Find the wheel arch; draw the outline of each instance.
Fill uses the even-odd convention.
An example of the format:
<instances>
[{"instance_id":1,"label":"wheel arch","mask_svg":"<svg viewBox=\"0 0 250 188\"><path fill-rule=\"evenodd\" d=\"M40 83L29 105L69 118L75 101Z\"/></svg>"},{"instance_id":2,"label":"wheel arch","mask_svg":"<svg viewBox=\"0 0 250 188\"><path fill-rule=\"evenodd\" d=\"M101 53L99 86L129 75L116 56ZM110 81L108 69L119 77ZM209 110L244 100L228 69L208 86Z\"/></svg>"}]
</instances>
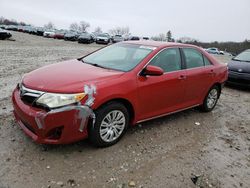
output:
<instances>
[{"instance_id":1,"label":"wheel arch","mask_svg":"<svg viewBox=\"0 0 250 188\"><path fill-rule=\"evenodd\" d=\"M214 83L212 87L210 89L215 86L217 86L219 89L219 97L220 97L222 89L222 83L217 82L215 83Z\"/></svg>"},{"instance_id":2,"label":"wheel arch","mask_svg":"<svg viewBox=\"0 0 250 188\"><path fill-rule=\"evenodd\" d=\"M124 105L127 109L129 113L130 120L130 124L133 123L135 116L135 109L131 102L127 99L123 98L115 98L108 100L104 102L95 108L94 110L96 110L109 103L114 102L120 103Z\"/></svg>"}]
</instances>

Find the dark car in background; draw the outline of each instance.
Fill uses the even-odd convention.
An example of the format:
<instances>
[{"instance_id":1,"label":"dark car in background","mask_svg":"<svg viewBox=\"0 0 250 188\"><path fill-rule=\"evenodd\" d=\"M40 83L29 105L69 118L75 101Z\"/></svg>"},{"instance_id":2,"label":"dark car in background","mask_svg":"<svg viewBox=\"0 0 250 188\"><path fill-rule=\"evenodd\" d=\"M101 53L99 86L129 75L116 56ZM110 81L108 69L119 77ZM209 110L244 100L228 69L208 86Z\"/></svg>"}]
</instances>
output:
<instances>
[{"instance_id":1,"label":"dark car in background","mask_svg":"<svg viewBox=\"0 0 250 188\"><path fill-rule=\"evenodd\" d=\"M37 35L39 36L43 36L43 35L45 31L46 30L42 27L37 27Z\"/></svg>"},{"instance_id":2,"label":"dark car in background","mask_svg":"<svg viewBox=\"0 0 250 188\"><path fill-rule=\"evenodd\" d=\"M69 33L65 33L64 38L64 40L69 41L77 41L79 36L80 36L80 34L76 32L67 32Z\"/></svg>"},{"instance_id":3,"label":"dark car in background","mask_svg":"<svg viewBox=\"0 0 250 188\"><path fill-rule=\"evenodd\" d=\"M0 39L2 40L10 38L12 35L9 31L5 30L0 28Z\"/></svg>"},{"instance_id":4,"label":"dark car in background","mask_svg":"<svg viewBox=\"0 0 250 188\"><path fill-rule=\"evenodd\" d=\"M109 34L105 33L101 34L99 34L96 38L96 43L99 44L106 44L110 43L110 38Z\"/></svg>"},{"instance_id":5,"label":"dark car in background","mask_svg":"<svg viewBox=\"0 0 250 188\"><path fill-rule=\"evenodd\" d=\"M112 37L112 42L115 43L124 41L124 37L121 35L116 35Z\"/></svg>"},{"instance_id":6,"label":"dark car in background","mask_svg":"<svg viewBox=\"0 0 250 188\"><path fill-rule=\"evenodd\" d=\"M228 79L227 83L236 85L245 86L249 88L250 88L250 49L244 51L232 59L232 61L228 63L228 68L229 72Z\"/></svg>"},{"instance_id":7,"label":"dark car in background","mask_svg":"<svg viewBox=\"0 0 250 188\"><path fill-rule=\"evenodd\" d=\"M85 43L89 44L94 42L95 40L93 35L89 33L85 33L81 34L78 38L78 43Z\"/></svg>"},{"instance_id":8,"label":"dark car in background","mask_svg":"<svg viewBox=\"0 0 250 188\"><path fill-rule=\"evenodd\" d=\"M141 39L137 36L132 36L127 40L139 40Z\"/></svg>"}]
</instances>

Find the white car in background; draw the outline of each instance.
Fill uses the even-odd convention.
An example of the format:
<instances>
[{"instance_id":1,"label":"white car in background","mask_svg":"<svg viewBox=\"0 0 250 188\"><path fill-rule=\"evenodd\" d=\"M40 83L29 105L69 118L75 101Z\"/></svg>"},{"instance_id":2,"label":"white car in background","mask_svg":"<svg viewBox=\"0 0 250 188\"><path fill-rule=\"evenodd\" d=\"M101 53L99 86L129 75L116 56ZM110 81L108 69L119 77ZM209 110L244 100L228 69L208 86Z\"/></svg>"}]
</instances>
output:
<instances>
[{"instance_id":1,"label":"white car in background","mask_svg":"<svg viewBox=\"0 0 250 188\"><path fill-rule=\"evenodd\" d=\"M101 33L103 34L99 34L96 38L96 43L99 44L108 44L110 42L110 38L109 34L105 33Z\"/></svg>"},{"instance_id":2,"label":"white car in background","mask_svg":"<svg viewBox=\"0 0 250 188\"><path fill-rule=\"evenodd\" d=\"M45 31L43 34L43 36L49 38L53 38L55 34L55 31Z\"/></svg>"}]
</instances>

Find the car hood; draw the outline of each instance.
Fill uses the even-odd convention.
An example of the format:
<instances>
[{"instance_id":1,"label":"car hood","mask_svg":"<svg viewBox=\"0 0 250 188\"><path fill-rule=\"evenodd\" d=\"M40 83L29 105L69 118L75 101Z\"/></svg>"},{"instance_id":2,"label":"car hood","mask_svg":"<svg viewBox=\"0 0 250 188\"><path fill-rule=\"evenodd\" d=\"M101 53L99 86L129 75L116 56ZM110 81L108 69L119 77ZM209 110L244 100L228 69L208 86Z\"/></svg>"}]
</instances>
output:
<instances>
[{"instance_id":1,"label":"car hood","mask_svg":"<svg viewBox=\"0 0 250 188\"><path fill-rule=\"evenodd\" d=\"M104 83L110 79L115 79L119 77L124 74L124 72L116 71L93 66L82 62L77 60L71 60L46 66L33 71L25 75L22 81L22 83L25 87L36 90L49 92L60 93L75 93L82 92L85 84L96 84L102 81Z\"/></svg>"},{"instance_id":2,"label":"car hood","mask_svg":"<svg viewBox=\"0 0 250 188\"><path fill-rule=\"evenodd\" d=\"M229 64L228 62L228 69L232 71L246 73L250 73L250 62L246 62L236 61L232 60Z\"/></svg>"}]
</instances>

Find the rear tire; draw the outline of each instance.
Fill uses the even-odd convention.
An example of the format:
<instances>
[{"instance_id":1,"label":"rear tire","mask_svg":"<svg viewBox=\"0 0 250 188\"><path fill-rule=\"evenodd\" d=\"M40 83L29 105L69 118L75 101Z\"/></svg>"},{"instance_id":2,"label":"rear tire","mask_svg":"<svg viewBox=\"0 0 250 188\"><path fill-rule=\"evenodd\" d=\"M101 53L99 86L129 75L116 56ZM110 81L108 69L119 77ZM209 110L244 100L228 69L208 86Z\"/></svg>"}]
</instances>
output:
<instances>
[{"instance_id":1,"label":"rear tire","mask_svg":"<svg viewBox=\"0 0 250 188\"><path fill-rule=\"evenodd\" d=\"M92 144L97 147L107 147L113 145L119 141L125 133L129 123L129 113L127 109L123 104L116 102L110 102L105 105L101 107L97 110L95 112L96 117L95 122L95 124L90 126L89 131L89 139Z\"/></svg>"},{"instance_id":2,"label":"rear tire","mask_svg":"<svg viewBox=\"0 0 250 188\"><path fill-rule=\"evenodd\" d=\"M212 87L209 91L204 100L202 105L201 106L201 110L205 112L209 112L213 110L216 105L220 95L220 88L216 85Z\"/></svg>"}]
</instances>

